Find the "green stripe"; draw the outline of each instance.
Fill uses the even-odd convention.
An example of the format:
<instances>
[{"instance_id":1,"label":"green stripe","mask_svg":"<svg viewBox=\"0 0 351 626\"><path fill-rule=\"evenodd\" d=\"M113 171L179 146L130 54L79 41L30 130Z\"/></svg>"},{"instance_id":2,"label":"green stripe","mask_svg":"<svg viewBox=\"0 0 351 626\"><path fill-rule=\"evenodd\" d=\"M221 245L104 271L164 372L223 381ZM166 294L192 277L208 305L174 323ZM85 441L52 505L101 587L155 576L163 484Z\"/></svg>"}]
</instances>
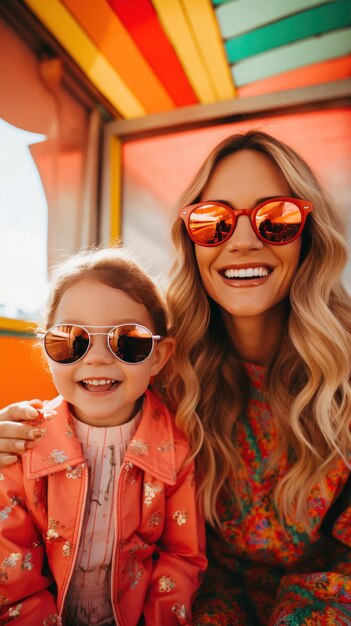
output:
<instances>
[{"instance_id":1,"label":"green stripe","mask_svg":"<svg viewBox=\"0 0 351 626\"><path fill-rule=\"evenodd\" d=\"M246 59L235 64L231 68L235 84L239 87L256 81L301 67L340 57L351 53L351 29L348 28L309 39L304 40L285 46L270 50Z\"/></svg>"},{"instance_id":2,"label":"green stripe","mask_svg":"<svg viewBox=\"0 0 351 626\"><path fill-rule=\"evenodd\" d=\"M212 4L215 6L217 6L233 1L231 0L212 0Z\"/></svg>"},{"instance_id":3,"label":"green stripe","mask_svg":"<svg viewBox=\"0 0 351 626\"><path fill-rule=\"evenodd\" d=\"M218 7L215 11L218 23L223 39L226 40L258 28L284 18L318 5L329 4L326 0L235 0ZM334 5L336 0L332 0L331 4Z\"/></svg>"},{"instance_id":4,"label":"green stripe","mask_svg":"<svg viewBox=\"0 0 351 626\"><path fill-rule=\"evenodd\" d=\"M317 35L340 28L346 27L351 25L351 0L338 0L333 3L310 9L279 21L264 27L250 32L230 40L225 45L226 50L229 62L233 63L270 49L309 37Z\"/></svg>"}]
</instances>

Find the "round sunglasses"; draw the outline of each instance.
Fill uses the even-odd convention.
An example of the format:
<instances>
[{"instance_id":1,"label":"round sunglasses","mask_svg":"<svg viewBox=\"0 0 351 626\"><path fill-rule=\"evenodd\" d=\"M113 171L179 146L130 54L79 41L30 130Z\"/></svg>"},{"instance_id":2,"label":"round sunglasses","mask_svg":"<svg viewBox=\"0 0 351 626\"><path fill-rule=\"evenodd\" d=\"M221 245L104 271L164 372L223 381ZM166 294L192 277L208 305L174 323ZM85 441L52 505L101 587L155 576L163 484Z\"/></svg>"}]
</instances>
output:
<instances>
[{"instance_id":1,"label":"round sunglasses","mask_svg":"<svg viewBox=\"0 0 351 626\"><path fill-rule=\"evenodd\" d=\"M149 329L139 324L122 324L115 326L84 326L73 324L59 324L52 327L44 333L37 333L38 338L42 339L46 353L51 360L62 365L69 365L77 362L86 355L91 345L91 336L102 335L107 336L107 346L114 356L122 362L130 364L137 364L149 358L154 348L154 342L164 338L159 335L153 335ZM109 329L108 332L92 332L88 329L101 329L99 328Z\"/></svg>"},{"instance_id":2,"label":"round sunglasses","mask_svg":"<svg viewBox=\"0 0 351 626\"><path fill-rule=\"evenodd\" d=\"M211 201L194 204L180 209L179 216L184 222L190 239L196 244L207 247L220 245L228 240L234 232L239 216L246 215L250 218L253 230L260 240L271 245L285 245L297 239L301 234L305 225L307 215L314 209L311 202L302 199L279 197L269 199L250 209L237 210L222 202Z\"/></svg>"}]
</instances>

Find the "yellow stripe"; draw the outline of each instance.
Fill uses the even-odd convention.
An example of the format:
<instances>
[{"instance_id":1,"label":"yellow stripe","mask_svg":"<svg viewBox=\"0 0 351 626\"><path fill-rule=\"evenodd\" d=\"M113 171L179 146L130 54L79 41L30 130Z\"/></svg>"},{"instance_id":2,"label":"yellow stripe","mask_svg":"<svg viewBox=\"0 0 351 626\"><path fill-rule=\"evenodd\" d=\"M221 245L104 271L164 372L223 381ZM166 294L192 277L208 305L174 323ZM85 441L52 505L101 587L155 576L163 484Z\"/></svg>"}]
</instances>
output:
<instances>
[{"instance_id":1,"label":"yellow stripe","mask_svg":"<svg viewBox=\"0 0 351 626\"><path fill-rule=\"evenodd\" d=\"M109 157L110 161L109 165L110 179L110 244L113 245L121 238L121 203L122 181L122 148L121 141L117 138L111 135L110 139L109 152Z\"/></svg>"},{"instance_id":2,"label":"yellow stripe","mask_svg":"<svg viewBox=\"0 0 351 626\"><path fill-rule=\"evenodd\" d=\"M145 114L144 108L109 62L100 53L98 49L73 18L69 12L62 6L58 0L23 0L37 16L44 25L54 36L75 61L95 86L121 115L127 119L134 118Z\"/></svg>"},{"instance_id":3,"label":"yellow stripe","mask_svg":"<svg viewBox=\"0 0 351 626\"><path fill-rule=\"evenodd\" d=\"M21 332L32 333L36 332L37 326L35 323L28 321L13 319L0 317L0 330L5 330L17 332Z\"/></svg>"},{"instance_id":4,"label":"yellow stripe","mask_svg":"<svg viewBox=\"0 0 351 626\"><path fill-rule=\"evenodd\" d=\"M198 98L201 103L209 103L217 101L217 96L215 88L203 58L198 48L197 40L195 40L182 4L182 0L152 0L160 21L177 54L185 72Z\"/></svg>"},{"instance_id":5,"label":"yellow stripe","mask_svg":"<svg viewBox=\"0 0 351 626\"><path fill-rule=\"evenodd\" d=\"M221 100L229 99L235 97L235 89L215 15L210 0L182 0L183 9L191 25L192 32L202 56L206 65L216 92L217 98Z\"/></svg>"}]
</instances>

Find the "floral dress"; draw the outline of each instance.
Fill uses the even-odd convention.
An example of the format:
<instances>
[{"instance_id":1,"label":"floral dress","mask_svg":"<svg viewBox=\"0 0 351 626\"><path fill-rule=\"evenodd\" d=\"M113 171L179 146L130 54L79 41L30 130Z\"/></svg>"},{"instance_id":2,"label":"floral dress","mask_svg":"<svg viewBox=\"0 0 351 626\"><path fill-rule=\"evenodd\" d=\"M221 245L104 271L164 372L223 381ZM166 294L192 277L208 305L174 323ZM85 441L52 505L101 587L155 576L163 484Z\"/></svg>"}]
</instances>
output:
<instances>
[{"instance_id":1,"label":"floral dress","mask_svg":"<svg viewBox=\"0 0 351 626\"><path fill-rule=\"evenodd\" d=\"M223 530L217 532L209 528L207 536L209 567L194 607L194 626L211 625L228 626L351 626L351 488L350 471L342 461L327 476L327 490L323 492L317 486L311 494L308 503L308 511L313 531L310 538L301 525L290 519L283 525L274 506L273 493L277 480L287 471L288 463L284 458L279 469L272 469L267 461L278 443L269 405L264 390L265 369L261 366L246 364L251 384L251 393L246 415L239 419L234 433L245 465L244 476L239 476L239 493L243 511L239 511L233 497L222 498L217 506Z\"/></svg>"}]
</instances>

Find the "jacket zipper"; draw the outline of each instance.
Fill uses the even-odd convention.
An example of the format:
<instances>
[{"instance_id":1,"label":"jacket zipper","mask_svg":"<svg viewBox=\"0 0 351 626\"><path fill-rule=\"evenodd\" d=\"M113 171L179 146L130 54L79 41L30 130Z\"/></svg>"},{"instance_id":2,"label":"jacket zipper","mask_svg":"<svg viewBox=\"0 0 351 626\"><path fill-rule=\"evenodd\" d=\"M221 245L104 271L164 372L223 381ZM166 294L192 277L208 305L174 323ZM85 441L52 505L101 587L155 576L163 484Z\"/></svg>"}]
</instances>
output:
<instances>
[{"instance_id":1,"label":"jacket zipper","mask_svg":"<svg viewBox=\"0 0 351 626\"><path fill-rule=\"evenodd\" d=\"M115 602L114 596L115 582L115 571L118 571L119 555L119 548L118 543L120 535L120 521L121 517L119 514L121 503L121 498L122 484L126 471L127 465L123 464L118 478L117 487L114 488L114 499L113 503L114 507L113 512L113 518L115 534L114 537L114 546L111 565L111 603L116 624L116 626L123 626L121 616L118 607ZM115 505L117 500L117 506Z\"/></svg>"},{"instance_id":2,"label":"jacket zipper","mask_svg":"<svg viewBox=\"0 0 351 626\"><path fill-rule=\"evenodd\" d=\"M88 470L85 464L83 473L84 481L84 488L83 505L80 516L78 532L75 551L72 557L70 569L66 584L62 594L62 602L61 609L58 616L62 619L62 615L67 594L70 582L72 577L75 564L77 559L84 517L86 505L88 489Z\"/></svg>"}]
</instances>

